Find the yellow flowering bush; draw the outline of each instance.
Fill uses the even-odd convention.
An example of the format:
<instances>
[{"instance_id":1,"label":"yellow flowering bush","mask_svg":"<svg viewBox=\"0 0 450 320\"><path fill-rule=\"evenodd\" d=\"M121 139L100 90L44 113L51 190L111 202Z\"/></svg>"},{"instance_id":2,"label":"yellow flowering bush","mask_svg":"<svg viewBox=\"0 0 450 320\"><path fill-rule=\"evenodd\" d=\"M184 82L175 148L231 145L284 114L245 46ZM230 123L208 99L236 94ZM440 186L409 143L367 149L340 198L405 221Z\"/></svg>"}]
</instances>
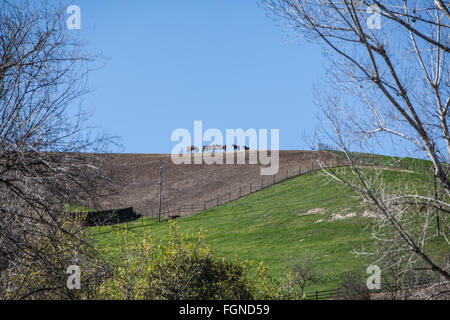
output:
<instances>
[{"instance_id":1,"label":"yellow flowering bush","mask_svg":"<svg viewBox=\"0 0 450 320\"><path fill-rule=\"evenodd\" d=\"M223 257L215 255L206 240L204 230L192 236L180 232L177 222L169 221L169 236L166 242L157 242L148 229L138 241L132 232L118 232L117 236L122 239L120 249L122 254L120 260L114 263L111 277L103 283L100 292L101 298L112 299L159 299L166 300L189 299L237 299L276 298L277 291L263 270L258 271L257 276L249 276L249 270L255 263L249 260L233 262L227 260Z\"/></svg>"},{"instance_id":2,"label":"yellow flowering bush","mask_svg":"<svg viewBox=\"0 0 450 320\"><path fill-rule=\"evenodd\" d=\"M16 240L20 243L21 250L16 253L15 259L11 260L6 268L0 272L0 299L90 299L98 296L98 284L106 275L107 271L106 264L97 253L96 249L89 245L88 234L83 230L82 225L83 215L75 217L62 211L52 220L48 216L34 214L23 220L21 225L23 237ZM79 290L69 290L67 284L69 276L68 271L69 266L76 266L80 268L80 281L82 285Z\"/></svg>"}]
</instances>

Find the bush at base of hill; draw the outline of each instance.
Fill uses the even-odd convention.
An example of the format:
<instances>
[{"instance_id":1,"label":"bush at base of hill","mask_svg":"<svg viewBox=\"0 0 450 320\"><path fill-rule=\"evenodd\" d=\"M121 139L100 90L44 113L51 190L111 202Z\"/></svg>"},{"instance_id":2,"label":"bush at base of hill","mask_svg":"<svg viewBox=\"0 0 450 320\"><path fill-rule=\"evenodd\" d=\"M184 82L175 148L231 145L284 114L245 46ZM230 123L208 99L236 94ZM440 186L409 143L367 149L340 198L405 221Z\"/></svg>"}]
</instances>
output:
<instances>
[{"instance_id":1,"label":"bush at base of hill","mask_svg":"<svg viewBox=\"0 0 450 320\"><path fill-rule=\"evenodd\" d=\"M280 294L274 281L266 275L264 267L260 264L256 275L250 276L249 271L255 262L246 260L231 262L222 257L215 255L204 237L204 231L192 236L180 232L177 223L172 221L169 225L170 229L168 241L162 243L158 242L149 231L138 241L131 232L118 232L117 236L121 238L121 257L116 261L112 263L112 273L110 278L102 284L99 298L108 299L139 299L174 300L187 299L191 300L224 299L258 299L262 298L271 299L279 298Z\"/></svg>"}]
</instances>

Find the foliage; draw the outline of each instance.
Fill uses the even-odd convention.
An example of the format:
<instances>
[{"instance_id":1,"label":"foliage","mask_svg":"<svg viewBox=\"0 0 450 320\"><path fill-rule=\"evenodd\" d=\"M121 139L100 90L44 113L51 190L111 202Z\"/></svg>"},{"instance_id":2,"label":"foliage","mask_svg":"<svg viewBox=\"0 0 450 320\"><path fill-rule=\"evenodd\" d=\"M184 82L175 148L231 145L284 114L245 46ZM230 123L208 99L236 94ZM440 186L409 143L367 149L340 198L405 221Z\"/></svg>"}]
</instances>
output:
<instances>
[{"instance_id":1,"label":"foliage","mask_svg":"<svg viewBox=\"0 0 450 320\"><path fill-rule=\"evenodd\" d=\"M300 259L297 259L293 264L292 271L288 272L287 282L289 285L288 295L295 299L297 298L304 299L306 294L305 289L309 287L313 283L318 281L322 277L319 267L317 263L317 258L309 256L305 256Z\"/></svg>"},{"instance_id":2,"label":"foliage","mask_svg":"<svg viewBox=\"0 0 450 320\"><path fill-rule=\"evenodd\" d=\"M370 292L360 273L353 271L349 272L343 277L341 285L339 288L339 292L336 299L341 300L370 300Z\"/></svg>"},{"instance_id":3,"label":"foliage","mask_svg":"<svg viewBox=\"0 0 450 320\"><path fill-rule=\"evenodd\" d=\"M14 261L6 264L0 275L0 299L40 299L89 299L97 296L98 283L107 275L107 265L98 255L96 249L87 244L87 235L83 233L81 226L82 218L81 214L75 221L72 216L62 212L56 222L58 227L40 222L34 224L24 221L22 226L26 232L27 245L21 250ZM79 266L81 273L81 290L67 290L67 280L70 274L67 273L68 267L73 265Z\"/></svg>"},{"instance_id":4,"label":"foliage","mask_svg":"<svg viewBox=\"0 0 450 320\"><path fill-rule=\"evenodd\" d=\"M101 286L101 298L114 299L154 299L169 300L192 299L251 299L256 297L256 292L263 292L257 296L269 297L272 291L266 287L271 283L262 272L258 276L253 278L249 276L249 269L255 262L246 260L231 262L223 257L214 254L210 246L206 241L203 230L192 236L181 232L177 222L169 221L169 236L167 242L158 242L148 230L139 239L129 232L118 231L117 235L121 240L121 247L122 257L113 264L113 275Z\"/></svg>"},{"instance_id":5,"label":"foliage","mask_svg":"<svg viewBox=\"0 0 450 320\"><path fill-rule=\"evenodd\" d=\"M85 283L100 281L104 270L104 263L98 261L95 253L81 233L80 225L67 210L67 203L87 201L94 203L109 185L108 175L101 165L103 160L96 154L105 151L114 139L88 126L89 115L82 107L74 108L89 89L86 82L92 60L83 49L83 44L66 26L66 7L53 1L0 0L0 258L0 299L59 299L88 297L92 296ZM66 287L67 267L72 264L81 264L86 290L68 291Z\"/></svg>"},{"instance_id":6,"label":"foliage","mask_svg":"<svg viewBox=\"0 0 450 320\"><path fill-rule=\"evenodd\" d=\"M292 257L305 256L314 256L324 275L308 286L307 291L334 289L338 287L346 271L351 270L365 272L368 255L354 255L354 250L371 248L375 243L370 234L374 219L361 216L367 208L360 205L357 198L352 197L350 191L336 182L330 182L321 172L297 177L283 182L219 207L188 217L176 220L181 230L190 233L196 233L202 228L209 230L205 236L216 251L232 261L236 257L263 262L267 269L264 273L280 283L285 282L287 271L292 269ZM112 231L112 226L89 229L101 251L107 255L109 259L121 259L120 238ZM422 173L416 173L392 171L383 171L383 181L394 188L398 186L412 186L428 188L427 181ZM147 217L142 221L129 223L128 233L134 234L137 239L142 239L147 228L151 228L155 238L166 242L168 238L167 222L157 223L155 219ZM442 238L435 238L428 249L439 257L447 246ZM332 215L345 209L359 214L351 218L330 221ZM310 209L323 208L325 213L305 215ZM249 272L255 276L258 272L258 264L254 264ZM124 224L113 227L124 228Z\"/></svg>"}]
</instances>

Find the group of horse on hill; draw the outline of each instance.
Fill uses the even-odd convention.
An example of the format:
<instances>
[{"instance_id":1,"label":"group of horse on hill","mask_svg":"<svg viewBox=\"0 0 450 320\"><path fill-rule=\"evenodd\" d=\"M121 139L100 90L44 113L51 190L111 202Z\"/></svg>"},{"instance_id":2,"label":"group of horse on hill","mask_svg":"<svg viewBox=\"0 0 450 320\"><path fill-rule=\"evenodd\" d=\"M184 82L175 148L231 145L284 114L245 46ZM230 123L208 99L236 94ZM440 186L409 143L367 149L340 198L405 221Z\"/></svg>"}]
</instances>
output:
<instances>
[{"instance_id":1,"label":"group of horse on hill","mask_svg":"<svg viewBox=\"0 0 450 320\"><path fill-rule=\"evenodd\" d=\"M227 152L227 146L225 145L211 144L213 145L203 145L202 148L202 154L206 151L214 152L219 151ZM231 149L235 151L240 151L241 149L246 151L250 150L250 148L246 146L240 146L233 144L232 146L231 144ZM201 150L196 146L192 145L186 148L186 151L191 153L195 152L197 153Z\"/></svg>"}]
</instances>

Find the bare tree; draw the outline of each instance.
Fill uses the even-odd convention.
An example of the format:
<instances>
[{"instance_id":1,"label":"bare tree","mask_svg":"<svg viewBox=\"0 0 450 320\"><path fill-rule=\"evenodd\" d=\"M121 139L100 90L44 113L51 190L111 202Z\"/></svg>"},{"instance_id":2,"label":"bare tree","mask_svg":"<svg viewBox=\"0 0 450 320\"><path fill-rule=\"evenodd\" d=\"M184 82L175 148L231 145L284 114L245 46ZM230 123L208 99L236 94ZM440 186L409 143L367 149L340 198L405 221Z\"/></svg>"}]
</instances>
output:
<instances>
[{"instance_id":1,"label":"bare tree","mask_svg":"<svg viewBox=\"0 0 450 320\"><path fill-rule=\"evenodd\" d=\"M293 272L292 276L293 276L291 280L292 284L298 286L300 289L300 298L304 299L306 294L305 289L310 285L319 280L322 276L319 264L317 263L315 257L305 256L300 259L296 261L294 261L293 266Z\"/></svg>"},{"instance_id":2,"label":"bare tree","mask_svg":"<svg viewBox=\"0 0 450 320\"><path fill-rule=\"evenodd\" d=\"M102 265L95 260L79 225L68 212L67 205L89 197L95 198L98 183L104 176L96 153L101 152L112 141L110 137L97 133L86 126L89 115L78 106L79 98L89 90L86 82L91 58L84 53L82 44L66 27L65 7L44 1L16 1L0 0L0 257L0 299L41 298L74 298L74 293L68 291L65 284L67 278L66 269L71 264L84 263L83 280L95 279ZM93 152L88 156L82 153L87 151Z\"/></svg>"},{"instance_id":3,"label":"bare tree","mask_svg":"<svg viewBox=\"0 0 450 320\"><path fill-rule=\"evenodd\" d=\"M428 268L442 277L443 281L450 281L450 273L440 262L430 255L426 243L436 234L431 234L431 217L441 218L442 227L448 231L448 220L450 188L449 174L450 138L448 127L450 101L449 92L449 73L447 60L449 51L449 18L447 1L398 0L379 1L375 0L264 0L263 4L272 16L284 22L304 39L322 44L328 63L329 80L325 89L318 90L318 103L322 110L323 127L318 134L321 143L336 144L346 157L351 170L335 170L327 168L324 172L334 179L350 186L375 208L381 218L376 220L381 223L373 231L374 236L384 241L391 241L384 231L389 227L401 241L396 244L421 260ZM385 149L389 143L392 148L401 145L407 147L407 153L427 157L431 162L431 170L425 174L423 191L406 183L393 190L384 181L385 174L376 168L368 168L368 164L355 160L350 150L358 149L364 151L378 145ZM441 236L449 244L444 231ZM437 182L433 191L432 180Z\"/></svg>"},{"instance_id":4,"label":"bare tree","mask_svg":"<svg viewBox=\"0 0 450 320\"><path fill-rule=\"evenodd\" d=\"M370 291L367 287L360 273L355 271L351 271L346 273L343 278L337 294L335 299L340 300L370 300Z\"/></svg>"}]
</instances>

